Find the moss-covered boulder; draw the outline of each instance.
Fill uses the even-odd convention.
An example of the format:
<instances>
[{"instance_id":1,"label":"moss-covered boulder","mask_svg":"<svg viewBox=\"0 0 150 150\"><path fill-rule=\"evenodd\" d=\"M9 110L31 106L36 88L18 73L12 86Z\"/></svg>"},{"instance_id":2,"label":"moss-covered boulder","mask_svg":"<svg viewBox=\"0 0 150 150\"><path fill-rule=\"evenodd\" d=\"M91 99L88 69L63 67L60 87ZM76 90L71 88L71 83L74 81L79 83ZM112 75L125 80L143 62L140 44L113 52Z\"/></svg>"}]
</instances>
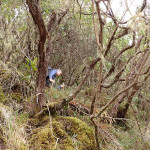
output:
<instances>
[{"instance_id":1,"label":"moss-covered boulder","mask_svg":"<svg viewBox=\"0 0 150 150\"><path fill-rule=\"evenodd\" d=\"M93 130L87 124L76 118L72 117L56 117L51 120L51 122L50 123L50 119L48 116L46 117L39 122L41 122L45 123L44 127L41 123L38 128L33 129L30 141L30 148L36 150L44 149L45 150L91 150L96 150L95 142L93 134ZM36 127L38 121L34 121L36 122ZM32 122L33 124L33 119Z\"/></svg>"}]
</instances>

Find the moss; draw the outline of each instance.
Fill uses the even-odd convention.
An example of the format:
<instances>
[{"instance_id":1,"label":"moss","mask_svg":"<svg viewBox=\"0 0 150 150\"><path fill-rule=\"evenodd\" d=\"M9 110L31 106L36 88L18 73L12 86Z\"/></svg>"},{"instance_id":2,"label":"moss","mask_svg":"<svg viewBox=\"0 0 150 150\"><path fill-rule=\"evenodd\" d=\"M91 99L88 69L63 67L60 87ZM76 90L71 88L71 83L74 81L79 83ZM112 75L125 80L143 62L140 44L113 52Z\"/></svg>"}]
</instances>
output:
<instances>
[{"instance_id":1,"label":"moss","mask_svg":"<svg viewBox=\"0 0 150 150\"><path fill-rule=\"evenodd\" d=\"M73 138L74 142L74 146L81 150L88 150L86 149L91 150L96 149L95 146L95 142L93 134L93 132L92 128L90 128L87 124L76 118L72 117L60 117L59 119L65 127L68 134L69 135Z\"/></svg>"},{"instance_id":2,"label":"moss","mask_svg":"<svg viewBox=\"0 0 150 150\"><path fill-rule=\"evenodd\" d=\"M93 135L93 131L88 125L84 123L80 120L76 118L70 117L57 117L52 119L52 126L53 128L51 130L51 124L48 122L48 123L33 130L32 135L30 141L30 148L36 150L44 149L47 150L72 150L76 149L83 150L91 150L95 149L96 150L95 145L94 137ZM46 117L41 118L40 121L45 123L46 122L49 121L49 116L44 116ZM57 146L57 147L54 146L58 145Z\"/></svg>"},{"instance_id":3,"label":"moss","mask_svg":"<svg viewBox=\"0 0 150 150\"><path fill-rule=\"evenodd\" d=\"M64 150L73 150L73 148L71 146L72 143L70 138L67 133L63 130L63 128L60 124L59 122L53 120L52 123L53 128L51 131L50 124L47 124L46 126L38 128L33 130L33 134L31 140L30 139L31 144L31 148L35 148L33 149L37 150L43 149L48 150L55 150L59 149ZM57 147L56 149L55 147L57 139L58 137L58 143L59 143ZM63 143L63 146L60 144L61 143Z\"/></svg>"},{"instance_id":4,"label":"moss","mask_svg":"<svg viewBox=\"0 0 150 150\"><path fill-rule=\"evenodd\" d=\"M18 103L22 102L22 97L21 93L19 93L15 92L11 94L12 99L17 101Z\"/></svg>"},{"instance_id":5,"label":"moss","mask_svg":"<svg viewBox=\"0 0 150 150\"><path fill-rule=\"evenodd\" d=\"M6 147L6 140L3 135L3 131L1 127L0 128L0 149L5 149Z\"/></svg>"},{"instance_id":6,"label":"moss","mask_svg":"<svg viewBox=\"0 0 150 150\"><path fill-rule=\"evenodd\" d=\"M26 146L27 145L21 144L20 146L20 150L28 150Z\"/></svg>"},{"instance_id":7,"label":"moss","mask_svg":"<svg viewBox=\"0 0 150 150\"><path fill-rule=\"evenodd\" d=\"M39 126L40 122L38 119L34 118L33 119L29 119L28 122L29 125L34 126Z\"/></svg>"},{"instance_id":8,"label":"moss","mask_svg":"<svg viewBox=\"0 0 150 150\"><path fill-rule=\"evenodd\" d=\"M52 136L51 132L50 134L50 128L48 127L44 127L46 128L41 128L35 129L33 130L33 134L31 139L30 142L31 143L30 146L31 150L32 148L36 150L45 149L52 148L54 144L54 140L55 140ZM50 148L49 146L50 144Z\"/></svg>"},{"instance_id":9,"label":"moss","mask_svg":"<svg viewBox=\"0 0 150 150\"><path fill-rule=\"evenodd\" d=\"M6 98L4 94L1 86L0 87L0 102L5 102L6 100Z\"/></svg>"},{"instance_id":10,"label":"moss","mask_svg":"<svg viewBox=\"0 0 150 150\"><path fill-rule=\"evenodd\" d=\"M40 122L43 123L50 121L49 120L49 116L45 116L43 117L42 117Z\"/></svg>"},{"instance_id":11,"label":"moss","mask_svg":"<svg viewBox=\"0 0 150 150\"><path fill-rule=\"evenodd\" d=\"M47 104L48 105L44 107L47 109L47 106L51 107L49 108L54 108L54 105L55 107L58 103L59 105L59 102L51 102Z\"/></svg>"},{"instance_id":12,"label":"moss","mask_svg":"<svg viewBox=\"0 0 150 150\"><path fill-rule=\"evenodd\" d=\"M1 67L0 74L0 78L4 79L8 79L10 76L10 74L8 70L6 69L2 69Z\"/></svg>"}]
</instances>

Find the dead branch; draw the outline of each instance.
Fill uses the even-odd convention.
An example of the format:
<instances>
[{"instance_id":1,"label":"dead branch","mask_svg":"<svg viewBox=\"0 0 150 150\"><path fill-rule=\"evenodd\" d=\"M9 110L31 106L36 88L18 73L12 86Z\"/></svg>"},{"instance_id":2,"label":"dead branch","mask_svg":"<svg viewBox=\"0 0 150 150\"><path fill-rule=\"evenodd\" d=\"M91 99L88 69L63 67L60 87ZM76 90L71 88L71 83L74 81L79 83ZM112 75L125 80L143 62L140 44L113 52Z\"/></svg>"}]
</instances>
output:
<instances>
[{"instance_id":1,"label":"dead branch","mask_svg":"<svg viewBox=\"0 0 150 150\"><path fill-rule=\"evenodd\" d=\"M90 114L89 109L77 103L73 103L72 100L69 104L69 105L72 109L76 111L81 115L88 115L89 117Z\"/></svg>"}]
</instances>

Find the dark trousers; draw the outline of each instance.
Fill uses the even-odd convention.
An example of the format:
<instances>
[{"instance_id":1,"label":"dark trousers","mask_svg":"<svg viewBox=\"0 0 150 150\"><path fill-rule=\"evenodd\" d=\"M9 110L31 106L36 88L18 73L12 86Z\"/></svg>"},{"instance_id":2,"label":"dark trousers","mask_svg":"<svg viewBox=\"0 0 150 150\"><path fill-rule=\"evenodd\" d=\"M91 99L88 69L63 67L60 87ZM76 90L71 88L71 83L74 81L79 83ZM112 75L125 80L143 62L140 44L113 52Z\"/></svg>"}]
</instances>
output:
<instances>
[{"instance_id":1,"label":"dark trousers","mask_svg":"<svg viewBox=\"0 0 150 150\"><path fill-rule=\"evenodd\" d=\"M52 84L49 79L49 76L47 76L46 79L46 86L49 87L52 85Z\"/></svg>"}]
</instances>

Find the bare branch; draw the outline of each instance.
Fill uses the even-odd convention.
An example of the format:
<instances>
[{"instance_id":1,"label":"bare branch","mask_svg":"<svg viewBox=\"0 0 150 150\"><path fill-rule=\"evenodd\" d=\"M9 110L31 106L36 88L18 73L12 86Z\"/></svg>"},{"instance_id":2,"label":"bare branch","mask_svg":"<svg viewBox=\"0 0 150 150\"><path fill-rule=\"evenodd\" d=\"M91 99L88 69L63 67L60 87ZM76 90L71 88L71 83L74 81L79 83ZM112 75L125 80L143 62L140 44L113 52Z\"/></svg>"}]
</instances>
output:
<instances>
[{"instance_id":1,"label":"bare branch","mask_svg":"<svg viewBox=\"0 0 150 150\"><path fill-rule=\"evenodd\" d=\"M124 66L122 70L121 68L121 71L118 72L114 78L114 80L109 84L102 84L100 85L104 88L109 88L113 85L118 81L119 81L120 76L121 76L125 69Z\"/></svg>"},{"instance_id":2,"label":"bare branch","mask_svg":"<svg viewBox=\"0 0 150 150\"><path fill-rule=\"evenodd\" d=\"M97 13L100 27L99 38L99 42L103 48L103 29L104 23L101 17L99 5L99 2L95 2L96 4Z\"/></svg>"},{"instance_id":3,"label":"bare branch","mask_svg":"<svg viewBox=\"0 0 150 150\"><path fill-rule=\"evenodd\" d=\"M115 60L124 52L134 47L135 45L135 33L133 33L133 39L132 44L124 48L115 56L114 60Z\"/></svg>"},{"instance_id":4,"label":"bare branch","mask_svg":"<svg viewBox=\"0 0 150 150\"><path fill-rule=\"evenodd\" d=\"M111 47L111 45L115 35L118 28L119 27L115 27L115 28L110 38L106 47L106 49L104 53L104 56L106 56L108 52Z\"/></svg>"},{"instance_id":5,"label":"bare branch","mask_svg":"<svg viewBox=\"0 0 150 150\"><path fill-rule=\"evenodd\" d=\"M99 112L96 116L91 116L91 118L96 118L101 115L101 113L107 109L115 100L119 95L127 91L135 85L139 77L143 67L150 54L150 48L149 51L146 53L145 54L144 58L141 64L138 72L133 83L132 83L128 86L119 92L105 105Z\"/></svg>"},{"instance_id":6,"label":"bare branch","mask_svg":"<svg viewBox=\"0 0 150 150\"><path fill-rule=\"evenodd\" d=\"M129 28L125 28L121 34L120 32L119 36L118 34L116 38L115 36L115 39L118 39L128 34Z\"/></svg>"},{"instance_id":7,"label":"bare branch","mask_svg":"<svg viewBox=\"0 0 150 150\"><path fill-rule=\"evenodd\" d=\"M51 15L47 26L48 32L51 31L52 28L56 22L56 13L54 11Z\"/></svg>"},{"instance_id":8,"label":"bare branch","mask_svg":"<svg viewBox=\"0 0 150 150\"><path fill-rule=\"evenodd\" d=\"M141 7L138 11L138 12L142 12L145 8L147 4L147 0L143 0L143 3Z\"/></svg>"}]
</instances>

